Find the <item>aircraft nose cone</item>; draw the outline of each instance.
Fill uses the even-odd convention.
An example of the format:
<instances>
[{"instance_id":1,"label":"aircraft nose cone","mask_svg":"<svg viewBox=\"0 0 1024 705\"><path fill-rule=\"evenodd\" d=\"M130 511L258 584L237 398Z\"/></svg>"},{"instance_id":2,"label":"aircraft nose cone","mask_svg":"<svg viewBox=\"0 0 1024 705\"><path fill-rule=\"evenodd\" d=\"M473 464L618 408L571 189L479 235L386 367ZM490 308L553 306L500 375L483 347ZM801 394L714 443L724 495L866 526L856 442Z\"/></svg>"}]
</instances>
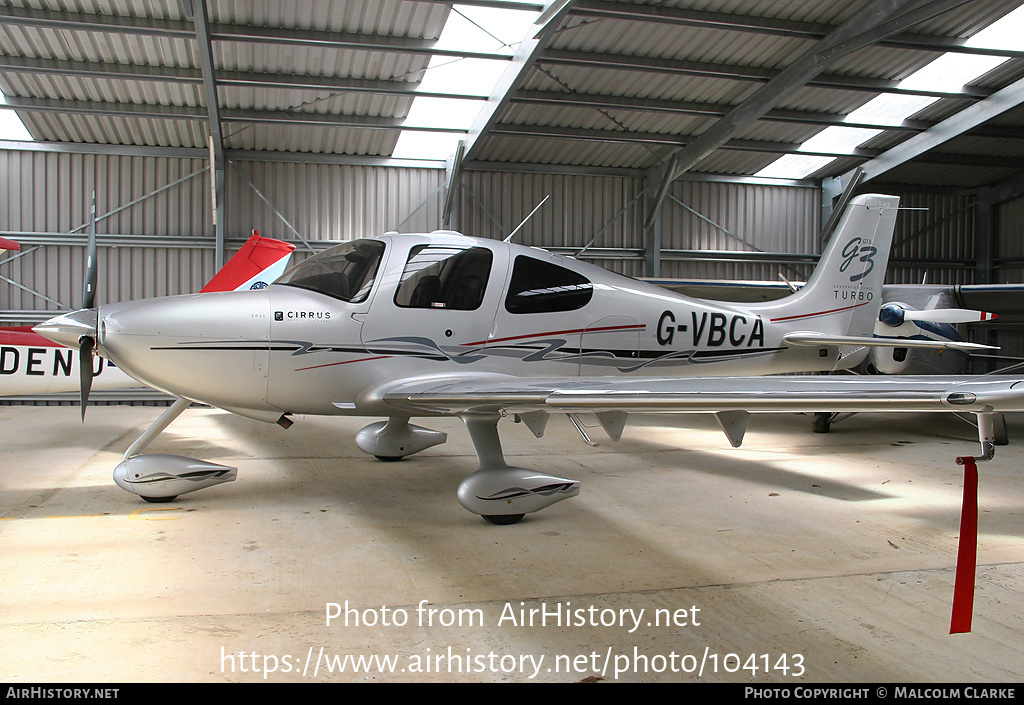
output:
<instances>
[{"instance_id":1,"label":"aircraft nose cone","mask_svg":"<svg viewBox=\"0 0 1024 705\"><path fill-rule=\"evenodd\" d=\"M96 335L98 315L96 309L83 309L52 318L34 327L33 331L46 338L62 345L72 348L78 348L80 337L87 335L95 339Z\"/></svg>"}]
</instances>

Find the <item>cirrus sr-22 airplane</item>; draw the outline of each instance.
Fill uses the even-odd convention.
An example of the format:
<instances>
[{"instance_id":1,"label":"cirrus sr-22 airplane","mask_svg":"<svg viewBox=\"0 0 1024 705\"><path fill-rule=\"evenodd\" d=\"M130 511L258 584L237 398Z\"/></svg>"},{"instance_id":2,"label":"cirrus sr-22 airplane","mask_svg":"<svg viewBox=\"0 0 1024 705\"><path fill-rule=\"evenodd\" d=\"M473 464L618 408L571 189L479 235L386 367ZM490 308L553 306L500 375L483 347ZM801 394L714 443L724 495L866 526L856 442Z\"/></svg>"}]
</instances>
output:
<instances>
[{"instance_id":1,"label":"cirrus sr-22 airplane","mask_svg":"<svg viewBox=\"0 0 1024 705\"><path fill-rule=\"evenodd\" d=\"M360 449L383 460L397 460L444 442L446 434L409 423L415 417L458 416L466 423L480 466L461 483L456 494L463 507L495 523L509 523L579 493L578 482L508 465L499 442L498 423L505 416L524 422L540 438L550 413L567 413L587 439L577 414L594 414L613 440L620 436L629 413L715 412L731 444L741 443L750 411L956 411L977 413L984 459L993 454L991 417L997 412L1024 410L1024 377L907 377L767 376L853 368L875 347L893 347L892 339L875 337L883 282L898 209L897 197L869 194L852 200L806 286L778 301L741 304L695 299L539 249L442 231L418 235L390 233L334 246L292 267L272 286L252 291L195 294L105 305L55 317L34 330L91 358L94 351L139 381L179 398L129 449L115 471L117 485L150 501L168 501L180 494L235 479L235 468L141 450L193 401L288 427L294 414L386 417L363 428L355 439ZM900 340L900 346L971 350L983 347L956 341Z\"/></svg>"}]
</instances>

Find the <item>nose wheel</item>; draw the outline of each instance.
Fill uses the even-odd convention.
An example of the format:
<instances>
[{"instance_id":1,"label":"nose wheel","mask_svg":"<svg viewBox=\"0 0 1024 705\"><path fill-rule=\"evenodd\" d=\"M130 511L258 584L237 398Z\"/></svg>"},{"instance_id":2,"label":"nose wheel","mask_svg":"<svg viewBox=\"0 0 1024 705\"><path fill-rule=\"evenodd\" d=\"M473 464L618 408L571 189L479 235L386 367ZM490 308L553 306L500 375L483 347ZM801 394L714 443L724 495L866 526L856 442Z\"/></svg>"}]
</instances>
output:
<instances>
[{"instance_id":1,"label":"nose wheel","mask_svg":"<svg viewBox=\"0 0 1024 705\"><path fill-rule=\"evenodd\" d=\"M525 517L525 514L513 514L511 515L482 515L482 518L488 522L497 525L509 525L517 523Z\"/></svg>"}]
</instances>

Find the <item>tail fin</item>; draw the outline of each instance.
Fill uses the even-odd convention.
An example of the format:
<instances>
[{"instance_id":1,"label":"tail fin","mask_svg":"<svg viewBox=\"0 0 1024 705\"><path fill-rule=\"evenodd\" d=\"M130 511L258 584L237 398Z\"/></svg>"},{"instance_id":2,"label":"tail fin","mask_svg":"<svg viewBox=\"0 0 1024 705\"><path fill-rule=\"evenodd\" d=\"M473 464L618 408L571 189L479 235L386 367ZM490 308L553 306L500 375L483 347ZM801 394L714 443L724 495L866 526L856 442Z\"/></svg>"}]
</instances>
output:
<instances>
[{"instance_id":1,"label":"tail fin","mask_svg":"<svg viewBox=\"0 0 1024 705\"><path fill-rule=\"evenodd\" d=\"M241 249L235 254L200 292L210 292L244 290L255 288L263 288L278 278L284 271L295 246L282 241L261 237L255 232Z\"/></svg>"},{"instance_id":2,"label":"tail fin","mask_svg":"<svg viewBox=\"0 0 1024 705\"><path fill-rule=\"evenodd\" d=\"M764 304L763 309L773 323L790 324L793 331L805 331L831 336L871 337L882 300L882 288L892 242L899 200L897 196L863 195L852 199L808 282L796 293L772 304Z\"/></svg>"}]
</instances>

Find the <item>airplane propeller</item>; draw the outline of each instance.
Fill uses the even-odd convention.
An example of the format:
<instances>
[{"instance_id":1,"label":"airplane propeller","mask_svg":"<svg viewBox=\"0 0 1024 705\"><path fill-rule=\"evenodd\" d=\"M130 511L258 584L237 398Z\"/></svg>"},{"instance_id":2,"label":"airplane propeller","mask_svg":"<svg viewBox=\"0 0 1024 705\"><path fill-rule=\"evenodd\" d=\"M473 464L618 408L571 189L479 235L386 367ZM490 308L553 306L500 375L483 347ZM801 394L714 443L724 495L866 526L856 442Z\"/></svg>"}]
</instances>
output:
<instances>
[{"instance_id":1,"label":"airplane propeller","mask_svg":"<svg viewBox=\"0 0 1024 705\"><path fill-rule=\"evenodd\" d=\"M84 282L83 301L83 309L95 311L95 304L97 281L96 213L95 200L95 193L93 196L88 233L86 259L86 270ZM80 396L81 414L83 422L94 375L93 369L94 353L96 346L96 329L94 326L91 331L79 336Z\"/></svg>"},{"instance_id":2,"label":"airplane propeller","mask_svg":"<svg viewBox=\"0 0 1024 705\"><path fill-rule=\"evenodd\" d=\"M95 348L95 341L93 337L88 335L83 335L80 340L79 354L80 362L80 400L82 421L84 421L86 408L94 374L93 373L93 352Z\"/></svg>"},{"instance_id":3,"label":"airplane propeller","mask_svg":"<svg viewBox=\"0 0 1024 705\"><path fill-rule=\"evenodd\" d=\"M910 309L900 304L890 303L882 306L879 316L881 322L892 327L896 327L907 321L916 322L945 323L951 324L962 323L969 323L993 320L997 318L997 314L981 311L955 308L951 309L940 309L918 310Z\"/></svg>"}]
</instances>

